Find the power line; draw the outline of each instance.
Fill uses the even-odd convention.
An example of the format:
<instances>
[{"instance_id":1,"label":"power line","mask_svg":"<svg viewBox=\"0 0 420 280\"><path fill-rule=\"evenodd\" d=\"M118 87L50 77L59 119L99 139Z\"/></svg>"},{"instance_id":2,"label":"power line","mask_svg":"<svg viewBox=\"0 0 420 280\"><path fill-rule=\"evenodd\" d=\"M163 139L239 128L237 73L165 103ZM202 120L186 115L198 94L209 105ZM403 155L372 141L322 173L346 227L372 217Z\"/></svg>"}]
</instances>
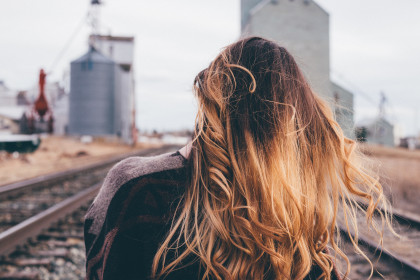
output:
<instances>
[{"instance_id":1,"label":"power line","mask_svg":"<svg viewBox=\"0 0 420 280\"><path fill-rule=\"evenodd\" d=\"M356 85L344 77L344 75L332 69L331 68L331 72L349 85L354 89L354 92L362 96L363 97L373 105L376 107L378 103L374 100L372 98L369 94L366 93L362 90Z\"/></svg>"},{"instance_id":2,"label":"power line","mask_svg":"<svg viewBox=\"0 0 420 280\"><path fill-rule=\"evenodd\" d=\"M89 13L87 13L87 14L83 16L82 20L80 21L62 49L58 54L57 56L51 65L48 69L48 74L51 74L56 66L67 50L70 46L74 39L78 34L86 22L86 20L88 17Z\"/></svg>"},{"instance_id":3,"label":"power line","mask_svg":"<svg viewBox=\"0 0 420 280\"><path fill-rule=\"evenodd\" d=\"M363 97L375 107L377 108L378 104L377 102L373 100L373 98L354 83L350 81L342 74L334 70L331 70L332 73L337 76L343 81L350 86L351 86L355 93ZM387 116L383 115L382 117L386 117L389 121L390 116L393 121L393 123L399 122L395 109L392 102L389 100L389 96L387 95L384 100L381 100L386 103L391 112L390 111L391 115L387 114Z\"/></svg>"}]
</instances>

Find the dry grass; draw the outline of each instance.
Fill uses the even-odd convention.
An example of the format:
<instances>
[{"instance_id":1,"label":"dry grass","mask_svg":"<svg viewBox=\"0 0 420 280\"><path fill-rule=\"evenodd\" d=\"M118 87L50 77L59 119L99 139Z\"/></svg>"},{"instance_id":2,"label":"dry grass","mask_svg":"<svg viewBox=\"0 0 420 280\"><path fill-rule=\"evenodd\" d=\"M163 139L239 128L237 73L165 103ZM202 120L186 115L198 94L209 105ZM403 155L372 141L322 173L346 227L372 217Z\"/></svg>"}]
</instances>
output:
<instances>
[{"instance_id":1,"label":"dry grass","mask_svg":"<svg viewBox=\"0 0 420 280\"><path fill-rule=\"evenodd\" d=\"M389 196L392 203L395 207L420 214L420 151L410 151L406 149L398 148L391 148L379 146L367 145L362 145L362 151L370 157L378 162L381 181L384 186L386 194Z\"/></svg>"},{"instance_id":2,"label":"dry grass","mask_svg":"<svg viewBox=\"0 0 420 280\"><path fill-rule=\"evenodd\" d=\"M362 144L360 146L362 151L366 154L372 156L378 156L383 157L394 158L415 159L420 160L420 150L417 150L411 151L407 149L398 147L393 148L376 145L372 145Z\"/></svg>"},{"instance_id":3,"label":"dry grass","mask_svg":"<svg viewBox=\"0 0 420 280\"><path fill-rule=\"evenodd\" d=\"M95 141L91 143L85 144L75 139L55 136L51 136L43 139L39 148L33 153L24 155L20 155L16 158L9 154L5 153L0 153L0 186L13 182L26 179L33 177L63 170L75 167L85 166L119 154L123 154L151 146L148 144L139 144L135 147L114 143L107 143L103 141Z\"/></svg>"}]
</instances>

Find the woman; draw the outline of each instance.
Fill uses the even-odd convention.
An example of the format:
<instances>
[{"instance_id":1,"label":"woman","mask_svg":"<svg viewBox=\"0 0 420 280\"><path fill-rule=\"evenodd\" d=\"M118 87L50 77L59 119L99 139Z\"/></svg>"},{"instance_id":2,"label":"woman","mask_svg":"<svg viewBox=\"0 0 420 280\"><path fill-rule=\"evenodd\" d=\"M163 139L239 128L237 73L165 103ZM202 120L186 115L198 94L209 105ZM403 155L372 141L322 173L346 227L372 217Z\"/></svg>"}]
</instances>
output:
<instances>
[{"instance_id":1,"label":"woman","mask_svg":"<svg viewBox=\"0 0 420 280\"><path fill-rule=\"evenodd\" d=\"M368 204L367 210L360 209L368 218L369 224L376 206L387 206L380 185L361 164L362 155L356 151L356 143L344 136L329 107L312 91L291 55L276 43L262 38L250 37L239 41L225 48L208 67L195 77L194 89L199 105L194 138L190 145L175 153L148 158L130 158L118 164L110 171L98 196L89 210L86 219L87 279L340 279L327 246L348 261L337 245L337 219L339 211L349 226L355 221L356 198Z\"/></svg>"}]
</instances>

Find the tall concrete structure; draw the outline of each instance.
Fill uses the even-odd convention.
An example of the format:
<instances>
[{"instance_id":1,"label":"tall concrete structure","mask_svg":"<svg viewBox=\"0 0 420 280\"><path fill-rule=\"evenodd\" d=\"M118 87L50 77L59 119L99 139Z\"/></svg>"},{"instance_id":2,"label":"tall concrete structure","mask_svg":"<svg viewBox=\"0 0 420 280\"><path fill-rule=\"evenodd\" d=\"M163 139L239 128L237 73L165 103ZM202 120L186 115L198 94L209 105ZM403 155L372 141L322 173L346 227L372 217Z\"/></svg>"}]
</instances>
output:
<instances>
[{"instance_id":1,"label":"tall concrete structure","mask_svg":"<svg viewBox=\"0 0 420 280\"><path fill-rule=\"evenodd\" d=\"M86 54L76 60L71 62L71 76L69 112L69 133L75 135L83 135L104 136L116 134L115 123L115 109L116 73L118 69L115 62L101 54L92 47Z\"/></svg>"},{"instance_id":2,"label":"tall concrete structure","mask_svg":"<svg viewBox=\"0 0 420 280\"><path fill-rule=\"evenodd\" d=\"M330 77L330 56L329 23L329 14L313 0L241 0L241 36L261 36L275 41L288 50L294 57L314 91L324 98L331 106L336 113L340 113L337 119L348 137L354 138L353 127L353 94L341 87L331 82ZM342 108L337 111L336 108Z\"/></svg>"},{"instance_id":3,"label":"tall concrete structure","mask_svg":"<svg viewBox=\"0 0 420 280\"><path fill-rule=\"evenodd\" d=\"M241 13L242 17L241 26L243 36L256 35L277 41L281 45L285 47L294 57L315 91L331 101L332 100L330 79L329 34L329 14L313 1L301 0L266 0L262 1L252 0L241 0Z\"/></svg>"}]
</instances>

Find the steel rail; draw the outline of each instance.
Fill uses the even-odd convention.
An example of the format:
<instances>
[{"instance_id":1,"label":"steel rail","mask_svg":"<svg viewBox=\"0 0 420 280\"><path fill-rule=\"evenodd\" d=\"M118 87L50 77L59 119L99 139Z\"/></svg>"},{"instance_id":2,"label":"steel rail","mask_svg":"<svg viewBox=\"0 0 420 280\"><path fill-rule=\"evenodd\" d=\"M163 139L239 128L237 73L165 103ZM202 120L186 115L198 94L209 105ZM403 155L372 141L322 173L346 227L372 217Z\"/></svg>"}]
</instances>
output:
<instances>
[{"instance_id":1,"label":"steel rail","mask_svg":"<svg viewBox=\"0 0 420 280\"><path fill-rule=\"evenodd\" d=\"M401 209L393 208L392 211L393 218L403 223L406 223L412 226L416 226L416 227L420 228L420 215L419 215L415 213L409 212Z\"/></svg>"},{"instance_id":2,"label":"steel rail","mask_svg":"<svg viewBox=\"0 0 420 280\"><path fill-rule=\"evenodd\" d=\"M73 212L90 200L94 198L102 185L102 181L80 192L35 215L28 219L0 233L0 256L4 256L13 251L17 246L22 244L29 238L37 236L42 230L46 229L53 223L59 220L63 217ZM155 152L161 153L168 152L175 149L179 149L181 145L166 145L159 147L146 149L114 157L102 162L61 172L54 173L49 175L41 176L31 179L22 181L5 186L0 187L0 196L14 194L31 189L57 181L62 180L70 176L82 173L114 163L131 156L153 155Z\"/></svg>"},{"instance_id":3,"label":"steel rail","mask_svg":"<svg viewBox=\"0 0 420 280\"><path fill-rule=\"evenodd\" d=\"M3 256L13 251L18 245L22 245L28 238L36 236L43 230L49 227L54 222L79 208L90 200L94 198L101 186L102 182L100 182L82 191L71 197L66 199L28 219L0 233L0 255Z\"/></svg>"},{"instance_id":4,"label":"steel rail","mask_svg":"<svg viewBox=\"0 0 420 280\"><path fill-rule=\"evenodd\" d=\"M392 214L392 218L402 223L410 225L415 227L420 228L420 215L415 213L400 209L393 207L392 207L391 211L388 211L389 214ZM358 201L357 203L365 209L367 209L368 205L364 202ZM382 208L380 206L377 210L377 211L381 211L383 213L387 212Z\"/></svg>"},{"instance_id":5,"label":"steel rail","mask_svg":"<svg viewBox=\"0 0 420 280\"><path fill-rule=\"evenodd\" d=\"M161 151L163 149L167 149L180 148L180 145L167 145L159 147L146 149L112 157L112 158L96 163L63 171L53 173L36 177L29 179L20 181L6 185L0 186L0 199L2 199L19 194L19 193L36 189L52 183L60 181L78 174L82 174L117 162L128 157L135 156L141 156L150 154L157 151Z\"/></svg>"},{"instance_id":6,"label":"steel rail","mask_svg":"<svg viewBox=\"0 0 420 280\"><path fill-rule=\"evenodd\" d=\"M415 263L396 252L391 251L381 245L376 241L372 240L369 236L359 231L358 234L358 240L374 252L380 251L382 255L384 255L400 263L405 267L413 270L420 275L420 265ZM418 215L400 210L394 209L392 214L394 218L405 223L415 226L419 226ZM355 236L353 229L348 230L344 225L338 224L339 229L343 233L346 238L350 238L346 235L349 234L354 238ZM408 213L411 215L404 216Z\"/></svg>"}]
</instances>

